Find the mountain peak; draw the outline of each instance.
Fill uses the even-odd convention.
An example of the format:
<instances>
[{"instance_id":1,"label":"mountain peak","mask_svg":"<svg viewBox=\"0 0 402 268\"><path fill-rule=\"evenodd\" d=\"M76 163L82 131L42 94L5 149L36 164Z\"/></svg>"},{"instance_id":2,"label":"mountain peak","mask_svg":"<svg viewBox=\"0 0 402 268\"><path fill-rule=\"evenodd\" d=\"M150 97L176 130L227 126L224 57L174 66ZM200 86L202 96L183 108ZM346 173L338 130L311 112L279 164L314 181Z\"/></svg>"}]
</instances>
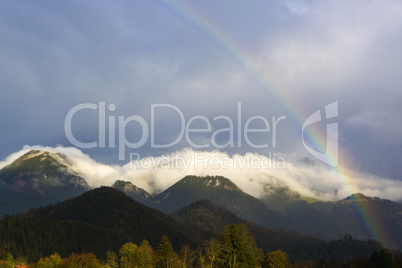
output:
<instances>
[{"instance_id":1,"label":"mountain peak","mask_svg":"<svg viewBox=\"0 0 402 268\"><path fill-rule=\"evenodd\" d=\"M148 192L136 186L129 181L117 180L111 187L121 191L123 192L130 197L135 200L142 203L146 203L146 201L151 199L151 197Z\"/></svg>"},{"instance_id":2,"label":"mountain peak","mask_svg":"<svg viewBox=\"0 0 402 268\"><path fill-rule=\"evenodd\" d=\"M66 156L60 153L54 153L47 151L35 150L31 150L14 161L14 162L0 170L0 180L10 185L18 186L16 190L19 191L24 191L30 188L39 192L46 192L39 189L42 187L60 186L68 184L72 184L76 187L80 187L88 191L90 188L83 178L79 177L78 174L71 169L72 163Z\"/></svg>"},{"instance_id":3,"label":"mountain peak","mask_svg":"<svg viewBox=\"0 0 402 268\"><path fill-rule=\"evenodd\" d=\"M346 201L366 201L372 198L368 197L361 193L355 193L353 194L352 194L344 199Z\"/></svg>"},{"instance_id":4,"label":"mountain peak","mask_svg":"<svg viewBox=\"0 0 402 268\"><path fill-rule=\"evenodd\" d=\"M223 177L213 176L215 177L205 177L204 180L204 184L211 187L219 187L219 186L223 187L228 190L240 190L237 186L228 179L227 179Z\"/></svg>"},{"instance_id":5,"label":"mountain peak","mask_svg":"<svg viewBox=\"0 0 402 268\"><path fill-rule=\"evenodd\" d=\"M3 170L12 170L16 169L21 170L28 170L32 172L48 172L53 173L56 171L61 171L61 170L65 171L73 164L66 156L60 153L53 153L48 151L36 150L31 150L20 157L12 163L4 168ZM72 172L71 170L68 171Z\"/></svg>"},{"instance_id":6,"label":"mountain peak","mask_svg":"<svg viewBox=\"0 0 402 268\"><path fill-rule=\"evenodd\" d=\"M37 150L31 150L25 154L18 159L24 160L37 156L38 156L45 153L45 151Z\"/></svg>"},{"instance_id":7,"label":"mountain peak","mask_svg":"<svg viewBox=\"0 0 402 268\"><path fill-rule=\"evenodd\" d=\"M212 188L222 188L226 190L233 191L242 191L241 189L230 180L224 177L220 176L207 176L203 177L195 176L187 176L177 183L178 184L197 184L201 183L205 185L204 186Z\"/></svg>"},{"instance_id":8,"label":"mountain peak","mask_svg":"<svg viewBox=\"0 0 402 268\"><path fill-rule=\"evenodd\" d=\"M31 150L14 161L14 162L0 170L0 198L4 198L9 201L0 205L0 210L9 213L22 212L33 206L44 205L76 196L90 189L91 189L85 180L72 170L72 162L63 154L37 150Z\"/></svg>"},{"instance_id":9,"label":"mountain peak","mask_svg":"<svg viewBox=\"0 0 402 268\"><path fill-rule=\"evenodd\" d=\"M204 177L192 176L187 176L155 197L153 205L157 208L166 213L171 213L177 211L182 207L203 199L208 199L219 206L225 207L240 217L246 218L257 223L268 226L284 226L287 224L281 215L271 210L259 200L249 195L244 192L230 180L221 176L208 176Z\"/></svg>"}]
</instances>

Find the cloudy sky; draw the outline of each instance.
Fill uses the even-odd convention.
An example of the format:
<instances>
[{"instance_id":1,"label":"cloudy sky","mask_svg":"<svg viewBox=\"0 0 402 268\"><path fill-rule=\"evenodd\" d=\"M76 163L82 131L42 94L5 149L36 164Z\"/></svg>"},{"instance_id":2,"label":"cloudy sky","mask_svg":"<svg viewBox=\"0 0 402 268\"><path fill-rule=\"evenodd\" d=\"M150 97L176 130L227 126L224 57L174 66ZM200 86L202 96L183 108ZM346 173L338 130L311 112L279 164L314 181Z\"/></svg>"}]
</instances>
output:
<instances>
[{"instance_id":1,"label":"cloudy sky","mask_svg":"<svg viewBox=\"0 0 402 268\"><path fill-rule=\"evenodd\" d=\"M22 150L24 146L75 147L98 164L121 168L129 162L129 156L134 153L140 158L155 158L175 153L187 156L188 152L207 152L229 156L250 154L274 158L273 154L283 157L289 165L287 176L280 172L269 174L280 178L301 176L310 189L322 188L324 192L338 191L343 180L327 182L326 186L316 186L323 174L348 173L360 190L402 201L400 184L402 180L402 79L402 2L393 0L351 1L145 1L62 1L0 1L0 8L0 158L5 164L9 155ZM319 109L325 120L325 106L337 101L337 116L306 127L305 144L316 151L324 153L326 136L335 137L326 127L328 123L338 123L339 167L333 168L334 153L328 166L303 147L302 128L304 120ZM270 129L246 134L244 128L250 118L248 129ZM292 168L297 166L310 169L315 175ZM204 132L186 132L186 124L191 129L204 129Z\"/></svg>"}]
</instances>

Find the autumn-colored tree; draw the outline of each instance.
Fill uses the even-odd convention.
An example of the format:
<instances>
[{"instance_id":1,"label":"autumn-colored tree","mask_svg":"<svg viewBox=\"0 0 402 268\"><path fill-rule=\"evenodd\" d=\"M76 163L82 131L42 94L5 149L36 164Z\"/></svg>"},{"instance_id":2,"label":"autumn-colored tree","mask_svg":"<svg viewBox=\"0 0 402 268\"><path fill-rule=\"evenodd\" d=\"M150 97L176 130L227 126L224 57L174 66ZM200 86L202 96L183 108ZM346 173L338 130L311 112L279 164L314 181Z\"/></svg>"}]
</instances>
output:
<instances>
[{"instance_id":1,"label":"autumn-colored tree","mask_svg":"<svg viewBox=\"0 0 402 268\"><path fill-rule=\"evenodd\" d=\"M280 250L276 250L278 251L274 251L267 254L267 259L268 267L271 268L286 268L290 266L289 259L288 255L284 252Z\"/></svg>"},{"instance_id":2,"label":"autumn-colored tree","mask_svg":"<svg viewBox=\"0 0 402 268\"><path fill-rule=\"evenodd\" d=\"M215 267L221 264L222 260L222 256L224 249L224 245L219 241L215 239L211 239L211 240L205 242L204 245L204 254L200 256L198 261L200 266L203 268L210 268Z\"/></svg>"},{"instance_id":3,"label":"autumn-colored tree","mask_svg":"<svg viewBox=\"0 0 402 268\"><path fill-rule=\"evenodd\" d=\"M195 252L192 250L191 250L190 246L186 245L184 245L180 250L178 254L179 258L182 263L182 268L192 267L192 263L193 263L196 257Z\"/></svg>"},{"instance_id":4,"label":"autumn-colored tree","mask_svg":"<svg viewBox=\"0 0 402 268\"><path fill-rule=\"evenodd\" d=\"M142 268L150 268L155 267L156 263L156 254L154 250L149 244L148 240L144 240L135 252L135 256L134 261L135 267Z\"/></svg>"},{"instance_id":5,"label":"autumn-colored tree","mask_svg":"<svg viewBox=\"0 0 402 268\"><path fill-rule=\"evenodd\" d=\"M120 258L120 266L124 268L127 268L136 267L135 264L135 253L138 248L139 247L135 244L131 242L125 244L120 248L119 252Z\"/></svg>"},{"instance_id":6,"label":"autumn-colored tree","mask_svg":"<svg viewBox=\"0 0 402 268\"><path fill-rule=\"evenodd\" d=\"M62 268L101 268L102 266L99 262L99 261L93 253L78 254L73 254L68 257L68 258L63 260L63 261L59 267Z\"/></svg>"},{"instance_id":7,"label":"autumn-colored tree","mask_svg":"<svg viewBox=\"0 0 402 268\"><path fill-rule=\"evenodd\" d=\"M23 266L28 264L28 262L29 262L27 257L25 256L18 256L15 260L15 265Z\"/></svg>"},{"instance_id":8,"label":"autumn-colored tree","mask_svg":"<svg viewBox=\"0 0 402 268\"><path fill-rule=\"evenodd\" d=\"M9 252L5 253L5 257L4 260L0 261L0 267L3 268L3 267L6 268L10 267L13 268L15 266L15 262L14 258L11 253L7 253Z\"/></svg>"},{"instance_id":9,"label":"autumn-colored tree","mask_svg":"<svg viewBox=\"0 0 402 268\"><path fill-rule=\"evenodd\" d=\"M35 266L35 267L40 268L55 268L59 266L62 262L63 261L59 254L57 253L55 253L51 255L51 256L43 258L40 259Z\"/></svg>"},{"instance_id":10,"label":"autumn-colored tree","mask_svg":"<svg viewBox=\"0 0 402 268\"><path fill-rule=\"evenodd\" d=\"M108 250L106 254L106 261L105 265L109 268L118 268L119 266L119 260L117 254L113 251Z\"/></svg>"}]
</instances>

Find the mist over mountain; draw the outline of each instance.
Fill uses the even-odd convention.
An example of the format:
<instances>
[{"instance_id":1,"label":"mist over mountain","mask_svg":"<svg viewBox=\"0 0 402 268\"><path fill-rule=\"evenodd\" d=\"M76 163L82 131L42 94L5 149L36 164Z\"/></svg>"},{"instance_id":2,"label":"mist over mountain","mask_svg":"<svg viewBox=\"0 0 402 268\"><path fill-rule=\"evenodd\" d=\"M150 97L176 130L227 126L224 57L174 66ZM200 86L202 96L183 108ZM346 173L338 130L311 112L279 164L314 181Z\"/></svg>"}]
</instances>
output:
<instances>
[{"instance_id":1,"label":"mist over mountain","mask_svg":"<svg viewBox=\"0 0 402 268\"><path fill-rule=\"evenodd\" d=\"M359 192L369 196L374 196L395 201L402 201L402 182L350 170L347 174L337 174L321 165L308 163L295 159L290 156L286 157L286 168L268 168L261 166L253 167L253 161L268 164L275 161L262 155L248 153L244 155L229 155L225 153L215 151L211 152L195 151L191 149L187 149L158 157L147 157L121 166L103 164L96 161L78 149L70 147L58 147L26 146L24 149L11 155L0 163L0 168L10 164L19 157L33 149L65 154L72 163L70 167L84 178L90 187L110 186L117 180L129 181L152 195L158 194L170 187L187 175L205 176L212 175L218 175L229 179L245 192L257 198L265 198L280 189L288 189L305 197L310 197L320 200L332 201L344 199L354 193ZM222 167L203 163L209 159L215 161L229 163Z\"/></svg>"},{"instance_id":2,"label":"mist over mountain","mask_svg":"<svg viewBox=\"0 0 402 268\"><path fill-rule=\"evenodd\" d=\"M264 193L258 199L244 191L232 180L221 176L180 176L178 181L160 193L149 193L141 187L132 182L141 182L141 171L135 170L125 173L121 172L109 173L114 175L114 181L111 185L136 201L159 210L165 213L173 213L194 202L207 199L220 206L224 207L236 216L249 222L270 228L284 228L327 239L336 239L346 233L350 233L355 237L361 239L379 239L386 246L392 248L402 248L402 234L400 227L402 223L402 206L396 202L376 197L371 197L361 194L354 194L344 199L336 201L325 201L301 194L275 178L269 177L265 179L263 185L257 183L258 187L262 188ZM57 151L31 150L14 159L0 170L0 201L0 215L23 213L32 208L56 203L66 199L76 197L92 188L86 182L87 178L83 168L83 163L77 163L77 157L70 157ZM105 166L100 166L100 171L95 161L94 170L89 176L100 173L105 170ZM371 224L376 224L375 228L382 231L379 237L370 231ZM131 180L117 176L130 174L134 176ZM70 150L77 154L77 150L69 149ZM236 181L243 181L237 177ZM367 214L372 218L365 218ZM154 178L154 182L159 180ZM161 173L154 176L158 177Z\"/></svg>"}]
</instances>

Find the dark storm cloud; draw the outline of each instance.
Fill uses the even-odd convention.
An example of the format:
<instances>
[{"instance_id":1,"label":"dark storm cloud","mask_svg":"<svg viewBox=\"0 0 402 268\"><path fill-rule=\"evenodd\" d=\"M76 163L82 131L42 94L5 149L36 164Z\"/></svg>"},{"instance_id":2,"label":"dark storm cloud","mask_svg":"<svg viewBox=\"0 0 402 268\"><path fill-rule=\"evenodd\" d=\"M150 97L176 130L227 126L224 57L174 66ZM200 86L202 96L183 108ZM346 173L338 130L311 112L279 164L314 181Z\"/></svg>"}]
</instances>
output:
<instances>
[{"instance_id":1,"label":"dark storm cloud","mask_svg":"<svg viewBox=\"0 0 402 268\"><path fill-rule=\"evenodd\" d=\"M303 118L335 100L339 101L340 146L345 146L356 167L379 176L397 178L402 172L389 172L391 166L395 166L402 155L401 141L402 133L401 111L397 104L400 99L402 62L401 45L402 5L395 1L261 1L257 3L224 1L219 3L210 1L179 3L186 10L191 10L215 27L226 41L226 47L219 42L202 21L191 21L167 2L151 1L119 2L105 1L101 3L72 1L60 3L49 1L3 1L0 5L0 86L2 95L0 101L0 157L3 158L27 144L49 146L60 144L71 146L64 133L64 119L71 108L82 103L98 104L102 101L116 106L115 112L108 112L107 116L124 116L139 115L149 122L151 104L168 103L180 108L187 119L200 114L212 121L215 116L225 115L237 122L237 102L241 101L243 109L243 123L251 116L260 115L266 118L288 116L278 131L278 147L256 150L247 146L221 149L231 154L236 153L277 151L297 155L302 158L308 154L301 145L300 125L296 124L283 102L275 98L275 90L300 106L299 112ZM98 112L89 110L78 114L74 119L73 129L77 138L88 142L98 138ZM175 138L181 125L175 114L164 113L155 119L160 130L156 134L156 141L166 142ZM118 162L118 149L95 148L83 150L99 161L110 163ZM144 156L155 156L189 147L188 143L184 140L168 149L151 149L149 141L137 151ZM197 142L202 143L211 139L210 134L197 136ZM264 144L269 136L257 135L255 143ZM392 156L378 152L382 145L391 149ZM256 78L263 76L270 86L262 86ZM138 130L127 133L130 139L138 138ZM251 72L243 65L251 61L254 68ZM223 128L224 123L215 122L213 129ZM226 142L222 136L220 142Z\"/></svg>"}]
</instances>

